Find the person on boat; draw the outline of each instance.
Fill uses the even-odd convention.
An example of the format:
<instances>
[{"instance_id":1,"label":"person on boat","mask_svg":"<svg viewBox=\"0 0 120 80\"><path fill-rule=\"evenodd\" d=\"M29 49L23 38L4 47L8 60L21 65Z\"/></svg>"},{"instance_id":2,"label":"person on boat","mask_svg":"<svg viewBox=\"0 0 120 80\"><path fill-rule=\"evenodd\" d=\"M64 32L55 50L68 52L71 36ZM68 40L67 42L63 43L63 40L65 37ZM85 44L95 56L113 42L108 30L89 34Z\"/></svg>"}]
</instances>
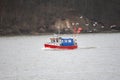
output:
<instances>
[{"instance_id":1,"label":"person on boat","mask_svg":"<svg viewBox=\"0 0 120 80\"><path fill-rule=\"evenodd\" d=\"M51 43L54 43L55 41L55 39L54 38L50 38Z\"/></svg>"},{"instance_id":2,"label":"person on boat","mask_svg":"<svg viewBox=\"0 0 120 80\"><path fill-rule=\"evenodd\" d=\"M55 39L58 44L59 39L57 38L55 38Z\"/></svg>"}]
</instances>

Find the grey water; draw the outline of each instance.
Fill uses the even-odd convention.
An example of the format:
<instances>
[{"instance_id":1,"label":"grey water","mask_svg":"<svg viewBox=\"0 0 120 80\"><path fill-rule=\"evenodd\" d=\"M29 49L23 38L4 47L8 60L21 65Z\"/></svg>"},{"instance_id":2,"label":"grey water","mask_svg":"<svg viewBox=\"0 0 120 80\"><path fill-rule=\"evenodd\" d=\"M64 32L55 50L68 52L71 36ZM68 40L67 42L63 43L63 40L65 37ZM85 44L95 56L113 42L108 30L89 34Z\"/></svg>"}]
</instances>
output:
<instances>
[{"instance_id":1,"label":"grey water","mask_svg":"<svg viewBox=\"0 0 120 80\"><path fill-rule=\"evenodd\" d=\"M44 47L44 43L48 41L49 37L52 37L52 35L29 36L18 36L4 37L0 37L0 80L120 80L120 33L103 33L99 34L83 34L77 35L78 49L72 50L57 50L45 49ZM62 35L65 37L70 37L73 35Z\"/></svg>"}]
</instances>

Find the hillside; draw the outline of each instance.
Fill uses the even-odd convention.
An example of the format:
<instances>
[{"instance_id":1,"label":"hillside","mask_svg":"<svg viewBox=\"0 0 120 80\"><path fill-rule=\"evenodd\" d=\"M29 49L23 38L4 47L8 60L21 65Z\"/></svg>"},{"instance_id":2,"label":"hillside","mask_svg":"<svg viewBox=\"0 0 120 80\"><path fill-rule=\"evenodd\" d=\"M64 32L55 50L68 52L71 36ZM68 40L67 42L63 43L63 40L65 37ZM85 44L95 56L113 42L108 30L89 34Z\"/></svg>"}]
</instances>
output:
<instances>
[{"instance_id":1,"label":"hillside","mask_svg":"<svg viewBox=\"0 0 120 80\"><path fill-rule=\"evenodd\" d=\"M0 0L0 35L17 34L31 34L48 33L52 33L57 32L59 26L63 33L71 33L74 26L81 27L83 28L83 32L99 32L111 30L111 28L119 31L120 21L120 1L118 0L108 0L110 1L102 0ZM65 22L67 21L68 23ZM94 25L95 23L95 27Z\"/></svg>"}]
</instances>

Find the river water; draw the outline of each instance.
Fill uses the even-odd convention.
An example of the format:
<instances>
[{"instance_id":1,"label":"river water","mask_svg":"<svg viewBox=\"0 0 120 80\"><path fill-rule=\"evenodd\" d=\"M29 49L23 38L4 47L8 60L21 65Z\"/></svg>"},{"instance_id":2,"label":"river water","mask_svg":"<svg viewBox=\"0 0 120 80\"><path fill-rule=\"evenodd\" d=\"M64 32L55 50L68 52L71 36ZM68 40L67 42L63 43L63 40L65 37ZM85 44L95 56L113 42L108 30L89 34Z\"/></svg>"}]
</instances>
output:
<instances>
[{"instance_id":1,"label":"river water","mask_svg":"<svg viewBox=\"0 0 120 80\"><path fill-rule=\"evenodd\" d=\"M79 48L74 50L55 50L47 49L43 48L44 43L48 41L47 39L53 35L32 36L20 36L4 37L0 37L0 80L120 80L120 33L103 33L101 34L83 34L77 35L78 43ZM65 36L69 36L71 37L73 35L62 35Z\"/></svg>"}]
</instances>

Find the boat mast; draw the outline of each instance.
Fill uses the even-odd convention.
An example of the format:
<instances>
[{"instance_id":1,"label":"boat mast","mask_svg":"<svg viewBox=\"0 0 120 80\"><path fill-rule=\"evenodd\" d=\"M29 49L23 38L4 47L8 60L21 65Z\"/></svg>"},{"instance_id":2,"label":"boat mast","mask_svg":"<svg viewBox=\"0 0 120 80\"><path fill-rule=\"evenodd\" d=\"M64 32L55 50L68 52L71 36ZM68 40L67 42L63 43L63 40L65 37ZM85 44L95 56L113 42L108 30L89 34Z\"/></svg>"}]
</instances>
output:
<instances>
[{"instance_id":1,"label":"boat mast","mask_svg":"<svg viewBox=\"0 0 120 80\"><path fill-rule=\"evenodd\" d=\"M60 26L56 27L58 28L58 33L59 35L61 31L60 30Z\"/></svg>"}]
</instances>

